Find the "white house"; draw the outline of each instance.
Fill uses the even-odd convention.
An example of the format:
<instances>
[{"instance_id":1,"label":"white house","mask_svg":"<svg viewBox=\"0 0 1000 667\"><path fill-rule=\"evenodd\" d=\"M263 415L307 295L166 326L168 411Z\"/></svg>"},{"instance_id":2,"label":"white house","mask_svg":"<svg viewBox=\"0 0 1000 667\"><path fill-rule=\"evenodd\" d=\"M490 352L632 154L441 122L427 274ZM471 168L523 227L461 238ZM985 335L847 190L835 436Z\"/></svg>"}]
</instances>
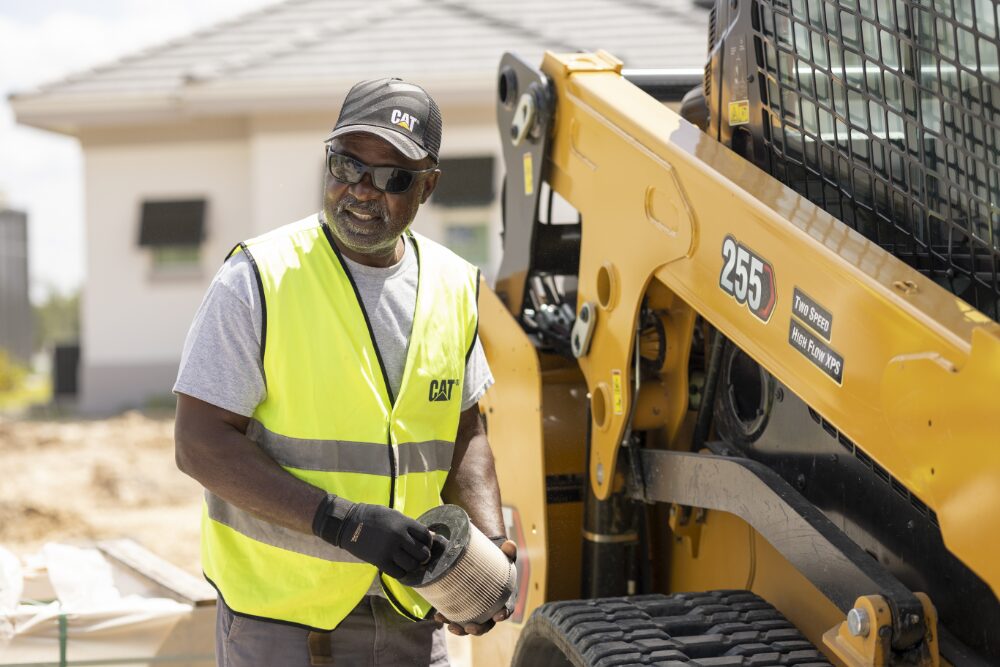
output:
<instances>
[{"instance_id":1,"label":"white house","mask_svg":"<svg viewBox=\"0 0 1000 667\"><path fill-rule=\"evenodd\" d=\"M536 63L545 51L608 50L632 68L702 67L706 56L707 11L688 0L389 0L366 3L343 0L288 0L11 98L19 122L79 138L85 164L86 277L83 298L80 408L89 412L107 412L169 396L186 330L209 281L236 242L318 210L323 168L321 141L333 124L343 95L358 80L393 74L427 87L442 108L444 124L441 191L421 210L414 228L447 244L483 267L488 277L498 260L500 213L496 195L502 174L494 101L497 66L502 52L513 51Z\"/></svg>"}]
</instances>

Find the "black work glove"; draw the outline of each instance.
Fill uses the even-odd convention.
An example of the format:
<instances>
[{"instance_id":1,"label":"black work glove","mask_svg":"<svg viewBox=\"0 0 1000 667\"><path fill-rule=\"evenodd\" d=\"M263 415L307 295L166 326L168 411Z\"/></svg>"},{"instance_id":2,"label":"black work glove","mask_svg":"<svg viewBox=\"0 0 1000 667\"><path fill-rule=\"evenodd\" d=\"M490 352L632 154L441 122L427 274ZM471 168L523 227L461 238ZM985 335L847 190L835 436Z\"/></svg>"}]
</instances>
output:
<instances>
[{"instance_id":1,"label":"black work glove","mask_svg":"<svg viewBox=\"0 0 1000 667\"><path fill-rule=\"evenodd\" d=\"M396 510L385 506L353 502L331 494L319 506L313 522L313 532L326 541L345 550L362 560L376 566L379 570L394 578L399 578L415 570L430 559L431 533L426 527Z\"/></svg>"}]
</instances>

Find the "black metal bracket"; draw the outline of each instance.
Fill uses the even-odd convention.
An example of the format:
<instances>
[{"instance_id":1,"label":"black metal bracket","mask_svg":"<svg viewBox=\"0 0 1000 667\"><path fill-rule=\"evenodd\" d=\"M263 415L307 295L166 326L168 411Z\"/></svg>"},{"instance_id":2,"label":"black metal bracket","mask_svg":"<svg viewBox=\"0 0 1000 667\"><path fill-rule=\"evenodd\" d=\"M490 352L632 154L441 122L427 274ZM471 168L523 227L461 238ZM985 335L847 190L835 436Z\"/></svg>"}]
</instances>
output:
<instances>
[{"instance_id":1,"label":"black metal bracket","mask_svg":"<svg viewBox=\"0 0 1000 667\"><path fill-rule=\"evenodd\" d=\"M500 62L498 80L497 119L506 171L503 193L503 258L497 276L498 286L509 278L516 284L518 276L523 281L529 270L534 229L537 218L543 166L555 101L546 76L514 54L506 52ZM518 293L503 295L509 308L516 316L520 314L524 297L522 284Z\"/></svg>"},{"instance_id":2,"label":"black metal bracket","mask_svg":"<svg viewBox=\"0 0 1000 667\"><path fill-rule=\"evenodd\" d=\"M644 501L672 503L727 512L736 515L748 523L835 605L846 614L860 596L877 594L886 598L892 610L893 624L892 648L904 653L924 640L925 626L922 606L916 596L866 552L854 543L820 511L773 471L762 464L748 459L660 450L641 450L643 481L630 479L630 495Z\"/></svg>"}]
</instances>

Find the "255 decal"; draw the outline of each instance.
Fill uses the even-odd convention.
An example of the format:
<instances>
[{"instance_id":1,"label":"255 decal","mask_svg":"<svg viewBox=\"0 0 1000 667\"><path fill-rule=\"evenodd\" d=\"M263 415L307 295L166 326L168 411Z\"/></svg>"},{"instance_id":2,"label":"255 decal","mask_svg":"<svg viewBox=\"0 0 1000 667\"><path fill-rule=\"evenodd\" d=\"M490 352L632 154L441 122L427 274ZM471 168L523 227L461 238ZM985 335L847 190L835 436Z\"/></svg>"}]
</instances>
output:
<instances>
[{"instance_id":1,"label":"255 decal","mask_svg":"<svg viewBox=\"0 0 1000 667\"><path fill-rule=\"evenodd\" d=\"M733 236L729 235L724 240L722 247L723 266L719 278L719 285L722 290L734 298L738 303L746 305L749 311L764 322L768 321L774 309L776 301L776 287L773 267L769 262L738 242Z\"/></svg>"}]
</instances>

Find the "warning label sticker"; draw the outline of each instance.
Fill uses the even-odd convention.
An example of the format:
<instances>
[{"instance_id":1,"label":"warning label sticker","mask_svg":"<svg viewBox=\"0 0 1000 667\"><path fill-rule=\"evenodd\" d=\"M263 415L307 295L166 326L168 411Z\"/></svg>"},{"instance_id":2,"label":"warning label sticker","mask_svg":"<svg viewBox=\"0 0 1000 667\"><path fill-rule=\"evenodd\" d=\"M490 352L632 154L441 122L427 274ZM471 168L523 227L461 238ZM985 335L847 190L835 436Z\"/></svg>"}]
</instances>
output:
<instances>
[{"instance_id":1,"label":"warning label sticker","mask_svg":"<svg viewBox=\"0 0 1000 667\"><path fill-rule=\"evenodd\" d=\"M529 152L525 152L523 156L524 189L525 196L530 196L533 192L533 167L532 154Z\"/></svg>"},{"instance_id":2,"label":"warning label sticker","mask_svg":"<svg viewBox=\"0 0 1000 667\"><path fill-rule=\"evenodd\" d=\"M622 383L622 374L620 370L612 370L612 393L613 411L615 415L619 415L623 414Z\"/></svg>"},{"instance_id":3,"label":"warning label sticker","mask_svg":"<svg viewBox=\"0 0 1000 667\"><path fill-rule=\"evenodd\" d=\"M844 361L843 357L828 346L809 329L792 319L790 323L788 342L839 385L842 384Z\"/></svg>"},{"instance_id":4,"label":"warning label sticker","mask_svg":"<svg viewBox=\"0 0 1000 667\"><path fill-rule=\"evenodd\" d=\"M750 120L750 109L748 100L740 100L742 101L730 102L728 107L729 115L729 125L734 126L748 124Z\"/></svg>"}]
</instances>

